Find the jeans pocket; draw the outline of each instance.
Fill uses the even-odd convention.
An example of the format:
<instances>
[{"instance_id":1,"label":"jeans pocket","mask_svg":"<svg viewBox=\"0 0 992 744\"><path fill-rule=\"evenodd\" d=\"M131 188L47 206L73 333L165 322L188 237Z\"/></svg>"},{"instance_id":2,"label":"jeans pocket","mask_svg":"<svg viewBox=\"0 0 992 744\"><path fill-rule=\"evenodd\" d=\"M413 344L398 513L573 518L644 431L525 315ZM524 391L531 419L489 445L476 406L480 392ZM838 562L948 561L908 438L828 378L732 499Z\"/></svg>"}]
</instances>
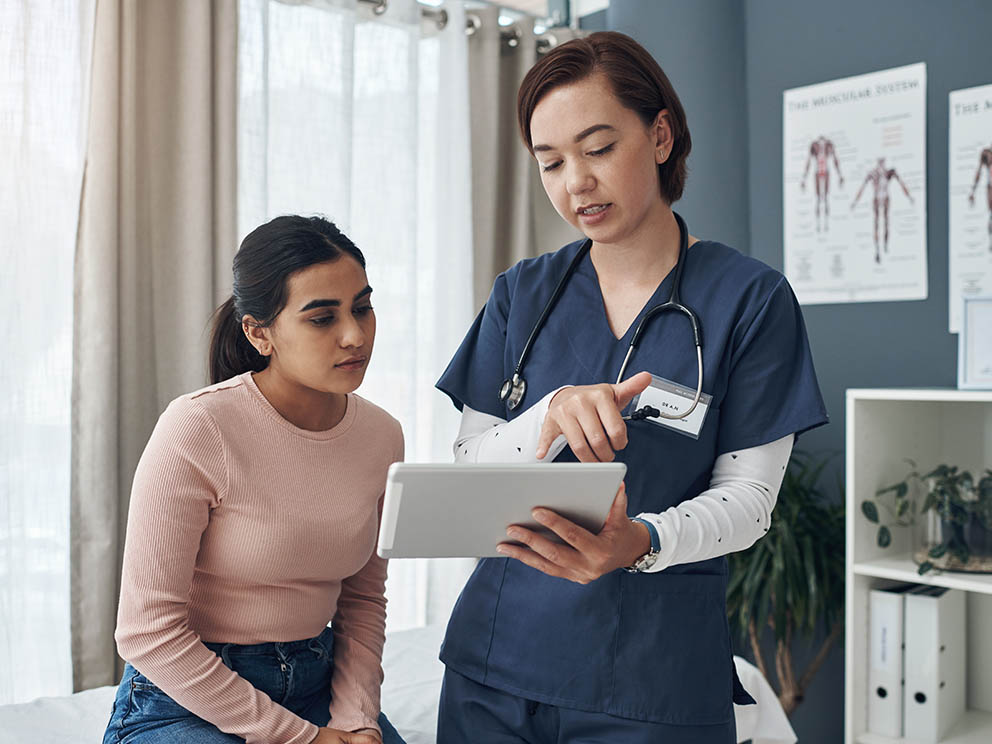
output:
<instances>
[{"instance_id":1,"label":"jeans pocket","mask_svg":"<svg viewBox=\"0 0 992 744\"><path fill-rule=\"evenodd\" d=\"M153 683L146 677L140 673L136 673L131 680L131 685L132 689L137 689L152 692L157 692L163 694L159 687Z\"/></svg>"},{"instance_id":2,"label":"jeans pocket","mask_svg":"<svg viewBox=\"0 0 992 744\"><path fill-rule=\"evenodd\" d=\"M127 741L129 736L170 723L194 717L191 713L142 675L137 675L129 681L127 703L117 727L118 741Z\"/></svg>"}]
</instances>

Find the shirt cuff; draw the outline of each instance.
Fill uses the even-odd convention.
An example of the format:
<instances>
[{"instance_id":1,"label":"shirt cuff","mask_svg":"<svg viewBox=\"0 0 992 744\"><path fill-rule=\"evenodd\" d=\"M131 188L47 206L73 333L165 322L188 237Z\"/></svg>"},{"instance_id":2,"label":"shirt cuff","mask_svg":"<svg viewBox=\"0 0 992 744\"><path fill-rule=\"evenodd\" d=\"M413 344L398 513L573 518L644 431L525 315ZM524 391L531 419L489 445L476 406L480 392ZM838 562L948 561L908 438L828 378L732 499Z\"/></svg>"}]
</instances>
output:
<instances>
[{"instance_id":1,"label":"shirt cuff","mask_svg":"<svg viewBox=\"0 0 992 744\"><path fill-rule=\"evenodd\" d=\"M656 553L660 552L661 547L660 544L659 532L655 525L650 521L646 519L641 515L630 519L643 525L648 529L650 541L650 551Z\"/></svg>"},{"instance_id":2,"label":"shirt cuff","mask_svg":"<svg viewBox=\"0 0 992 744\"><path fill-rule=\"evenodd\" d=\"M381 736L381 730L377 721L370 718L364 715L360 714L356 717L346 716L332 717L329 726L336 729L353 733L357 733L367 729L375 732Z\"/></svg>"}]
</instances>

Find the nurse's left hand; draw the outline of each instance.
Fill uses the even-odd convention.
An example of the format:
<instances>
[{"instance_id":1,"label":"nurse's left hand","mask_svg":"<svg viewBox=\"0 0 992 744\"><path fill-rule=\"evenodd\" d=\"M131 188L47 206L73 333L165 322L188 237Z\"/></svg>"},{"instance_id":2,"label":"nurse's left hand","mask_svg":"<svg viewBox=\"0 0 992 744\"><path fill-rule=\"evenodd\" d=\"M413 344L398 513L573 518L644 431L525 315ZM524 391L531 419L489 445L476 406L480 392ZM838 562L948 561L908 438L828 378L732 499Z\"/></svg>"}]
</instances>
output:
<instances>
[{"instance_id":1,"label":"nurse's left hand","mask_svg":"<svg viewBox=\"0 0 992 744\"><path fill-rule=\"evenodd\" d=\"M532 511L534 519L558 535L566 544L560 544L518 525L511 525L507 530L508 537L524 545L501 543L497 548L500 553L550 575L582 584L587 584L612 571L632 564L651 549L650 536L644 524L631 522L627 515L627 501L625 485L621 484L604 525L598 534L594 534L548 509L537 508Z\"/></svg>"}]
</instances>

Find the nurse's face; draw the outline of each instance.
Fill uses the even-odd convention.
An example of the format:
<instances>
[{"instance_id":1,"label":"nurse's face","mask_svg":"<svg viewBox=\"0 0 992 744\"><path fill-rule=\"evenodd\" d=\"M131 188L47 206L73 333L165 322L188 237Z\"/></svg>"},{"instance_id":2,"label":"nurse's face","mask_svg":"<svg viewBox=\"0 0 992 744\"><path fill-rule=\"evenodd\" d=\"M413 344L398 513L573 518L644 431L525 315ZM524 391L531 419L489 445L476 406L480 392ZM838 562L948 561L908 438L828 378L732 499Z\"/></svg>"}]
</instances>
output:
<instances>
[{"instance_id":1,"label":"nurse's face","mask_svg":"<svg viewBox=\"0 0 992 744\"><path fill-rule=\"evenodd\" d=\"M654 211L668 209L661 195L657 165L664 162L671 149L671 134L667 110L661 111L652 126L645 125L640 116L617 100L607 79L599 74L555 88L537 103L531 119L530 128L535 157L539 164L543 186L558 213L567 221L597 243L616 244L633 237L648 223Z\"/></svg>"},{"instance_id":2,"label":"nurse's face","mask_svg":"<svg viewBox=\"0 0 992 744\"><path fill-rule=\"evenodd\" d=\"M346 393L354 391L363 380L372 351L376 328L376 319L371 304L371 290L364 270L354 258L343 255L335 260L312 265L293 274L287 280L288 299L284 308L268 328L262 329L269 344L270 364L281 378L309 389L327 393Z\"/></svg>"}]
</instances>

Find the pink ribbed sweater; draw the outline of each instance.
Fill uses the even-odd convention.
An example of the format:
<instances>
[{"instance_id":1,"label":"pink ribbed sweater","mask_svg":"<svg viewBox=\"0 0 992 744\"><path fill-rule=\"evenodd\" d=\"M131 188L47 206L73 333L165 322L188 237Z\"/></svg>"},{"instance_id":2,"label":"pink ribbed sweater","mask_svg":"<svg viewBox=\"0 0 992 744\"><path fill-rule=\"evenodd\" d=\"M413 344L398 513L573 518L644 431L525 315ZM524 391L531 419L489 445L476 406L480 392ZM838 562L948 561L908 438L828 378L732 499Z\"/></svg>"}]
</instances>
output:
<instances>
[{"instance_id":1,"label":"pink ribbed sweater","mask_svg":"<svg viewBox=\"0 0 992 744\"><path fill-rule=\"evenodd\" d=\"M334 729L377 728L384 638L386 562L375 555L379 502L390 463L403 459L401 426L389 414L358 396L349 394L343 420L329 431L313 432L298 428L279 416L247 373L174 400L159 419L136 470L130 503L116 638L120 655L187 710L250 742L310 742L318 728L284 708L228 668L202 642L252 643L299 640L317 636L332 619L335 639L331 713Z\"/></svg>"}]
</instances>

